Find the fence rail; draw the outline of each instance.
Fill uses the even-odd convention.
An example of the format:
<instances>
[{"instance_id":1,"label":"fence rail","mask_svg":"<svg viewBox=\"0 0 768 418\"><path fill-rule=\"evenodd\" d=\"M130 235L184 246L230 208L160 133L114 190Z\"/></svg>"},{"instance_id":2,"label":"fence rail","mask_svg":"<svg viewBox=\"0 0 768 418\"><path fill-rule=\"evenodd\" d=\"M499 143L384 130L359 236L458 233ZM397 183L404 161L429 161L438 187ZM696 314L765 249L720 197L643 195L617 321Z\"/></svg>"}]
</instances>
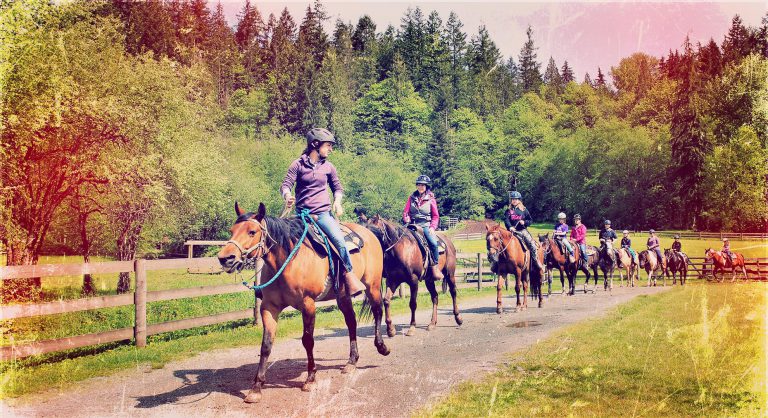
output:
<instances>
[{"instance_id":1,"label":"fence rail","mask_svg":"<svg viewBox=\"0 0 768 418\"><path fill-rule=\"evenodd\" d=\"M28 343L10 346L0 347L0 360L5 361L57 351L77 348L97 344L134 339L137 346L142 347L146 345L147 336L160 333L209 325L224 322L249 318L258 321L257 302L255 307L244 310L147 325L147 303L176 299L245 292L250 290L240 284L218 285L156 291L147 291L147 271L189 268L218 268L218 260L214 257L207 258L121 261L79 264L0 267L0 280L101 273L118 273L125 272L135 274L136 284L134 293L34 304L24 304L4 306L0 310L0 320L6 320L122 306L134 305L135 315L134 327L125 328L97 333Z\"/></svg>"},{"instance_id":2,"label":"fence rail","mask_svg":"<svg viewBox=\"0 0 768 418\"><path fill-rule=\"evenodd\" d=\"M676 235L680 235L681 239L714 239L721 240L728 237L731 240L759 240L768 239L768 234L756 233L731 233L725 232L721 233L699 232L680 232L656 231L656 234L661 237L671 238ZM469 240L482 239L485 237L485 233L458 233L451 236L455 240ZM631 231L635 234L647 234L647 231ZM600 229L594 229L593 232L596 236L599 235Z\"/></svg>"}]
</instances>

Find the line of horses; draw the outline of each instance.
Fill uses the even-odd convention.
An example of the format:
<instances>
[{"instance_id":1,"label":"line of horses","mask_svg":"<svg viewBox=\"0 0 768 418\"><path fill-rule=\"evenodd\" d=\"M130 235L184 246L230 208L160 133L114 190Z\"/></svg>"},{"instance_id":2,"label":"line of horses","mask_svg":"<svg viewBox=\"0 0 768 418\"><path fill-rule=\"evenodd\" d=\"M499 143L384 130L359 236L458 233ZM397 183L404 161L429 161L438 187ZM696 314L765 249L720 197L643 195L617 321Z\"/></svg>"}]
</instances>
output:
<instances>
[{"instance_id":1,"label":"line of horses","mask_svg":"<svg viewBox=\"0 0 768 418\"><path fill-rule=\"evenodd\" d=\"M260 402L266 378L267 364L275 338L280 311L290 306L301 313L304 327L301 340L307 355L307 377L301 389L308 392L313 387L317 370L313 355L316 302L335 299L347 326L350 344L349 358L341 373L349 373L355 369L359 356L357 341L357 317L343 280L336 280L336 286L329 286L332 268L326 255L318 253L305 238L305 226L300 218L267 217L263 202L255 213L244 210L236 202L235 207L237 219L231 229L231 238L217 255L223 270L229 273L240 272L249 260L263 259L261 278L276 278L271 284L255 292L262 301L260 309L263 329L260 360L254 381L244 401L248 403ZM603 271L605 289L611 291L614 268L620 267L622 284L625 270L629 285L634 286L638 267L645 268L655 285L657 272L663 272L665 282L667 269L673 272L673 285L676 281L675 272L682 272L680 279L683 285L687 277L686 260L678 261L680 254L668 254L668 262L656 260L655 252L641 251L638 266L624 249L613 251L609 244L600 249L590 247L583 256L575 245L576 260L572 263L555 241L547 235L539 237L541 244L535 254L531 254L519 240L502 225L487 227L486 241L493 272L498 276L497 287L496 312L502 314L502 286L510 274L515 275L516 313L527 308L529 290L541 308L543 301L542 286L546 277L551 295L551 269L559 269L565 292L564 274L569 280L568 294L575 294L575 277L578 270L584 271L588 279L583 286L586 294L591 268L594 276L593 293L597 285L597 267ZM432 330L437 324L438 291L427 262L427 256L413 232L403 226L376 215L370 218L360 217L363 224L343 223L363 240L363 245L351 255L354 271L366 286L364 306L374 319L374 344L379 354L387 356L390 352L382 336L381 323L384 318L388 336L395 337L395 332L390 313L390 303L395 290L402 285L410 286L411 321L406 335L414 335L419 282L423 280L432 299L432 314L427 330ZM440 254L438 266L444 276L443 289L447 289L452 297L454 320L459 327L463 323L457 303L456 262L456 248L448 237L438 231L437 236L445 243L445 252ZM533 257L546 266L545 272L538 269ZM716 267L719 259L713 254ZM341 270L337 262L335 272Z\"/></svg>"}]
</instances>

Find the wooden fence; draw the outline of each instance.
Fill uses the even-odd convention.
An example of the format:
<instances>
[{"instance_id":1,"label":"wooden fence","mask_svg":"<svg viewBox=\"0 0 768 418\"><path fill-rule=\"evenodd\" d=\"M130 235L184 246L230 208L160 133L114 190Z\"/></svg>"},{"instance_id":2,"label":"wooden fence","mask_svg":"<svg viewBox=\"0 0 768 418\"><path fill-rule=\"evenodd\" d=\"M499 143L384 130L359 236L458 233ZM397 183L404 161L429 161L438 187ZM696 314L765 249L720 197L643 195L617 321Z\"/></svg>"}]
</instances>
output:
<instances>
[{"instance_id":1,"label":"wooden fence","mask_svg":"<svg viewBox=\"0 0 768 418\"><path fill-rule=\"evenodd\" d=\"M697 239L720 240L727 237L731 240L761 240L768 239L768 234L754 233L736 233L722 232L718 233L704 232L681 232L655 231L659 237L671 238L676 235L680 235L681 239ZM455 240L469 240L484 239L486 234L484 233L457 233L451 237ZM633 234L647 235L648 231L632 231ZM600 229L593 230L595 236L599 236ZM621 236L621 229L616 233Z\"/></svg>"},{"instance_id":2,"label":"wooden fence","mask_svg":"<svg viewBox=\"0 0 768 418\"><path fill-rule=\"evenodd\" d=\"M130 305L134 305L135 313L134 327L125 328L92 334L69 337L10 346L0 347L0 360L5 361L57 351L77 348L92 345L134 339L137 347L145 347L148 335L150 335L254 317L254 322L258 321L258 304L254 304L254 308L200 317L147 325L147 303L176 299L245 292L250 290L241 284L232 284L154 291L147 291L147 271L192 268L216 269L219 264L215 257L208 258L152 260L120 261L80 264L20 266L0 267L0 280L105 273L119 273L126 272L135 274L135 292L127 294L58 301L35 304L23 304L4 306L0 310L0 320L5 320Z\"/></svg>"}]
</instances>

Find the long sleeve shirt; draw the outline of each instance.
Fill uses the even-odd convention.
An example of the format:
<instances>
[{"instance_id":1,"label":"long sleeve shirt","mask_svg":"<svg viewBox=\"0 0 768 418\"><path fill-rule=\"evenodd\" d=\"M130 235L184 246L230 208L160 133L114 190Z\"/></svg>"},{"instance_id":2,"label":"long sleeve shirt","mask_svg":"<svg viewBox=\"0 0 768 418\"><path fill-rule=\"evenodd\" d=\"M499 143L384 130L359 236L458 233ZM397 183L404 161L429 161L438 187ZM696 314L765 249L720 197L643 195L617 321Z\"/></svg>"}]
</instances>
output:
<instances>
[{"instance_id":1,"label":"long sleeve shirt","mask_svg":"<svg viewBox=\"0 0 768 418\"><path fill-rule=\"evenodd\" d=\"M302 155L299 159L295 160L289 167L286 175L281 186L281 194L285 197L295 185L296 201L296 209L309 209L310 213L315 214L330 211L331 203L328 186L336 197L343 195L343 188L334 165L325 159L313 164L307 155Z\"/></svg>"},{"instance_id":2,"label":"long sleeve shirt","mask_svg":"<svg viewBox=\"0 0 768 418\"><path fill-rule=\"evenodd\" d=\"M570 235L571 239L578 244L586 244L587 227L583 224L579 224L572 229Z\"/></svg>"},{"instance_id":3,"label":"long sleeve shirt","mask_svg":"<svg viewBox=\"0 0 768 418\"><path fill-rule=\"evenodd\" d=\"M530 214L527 209L523 210L517 208L512 209L508 209L505 213L505 226L510 230L513 228L519 231L526 229L532 222L532 218ZM520 224L521 219L524 223Z\"/></svg>"},{"instance_id":4,"label":"long sleeve shirt","mask_svg":"<svg viewBox=\"0 0 768 418\"><path fill-rule=\"evenodd\" d=\"M407 199L403 212L403 220L410 221L419 226L428 226L433 229L437 229L439 222L439 213L434 194L430 191L420 196L417 191Z\"/></svg>"}]
</instances>

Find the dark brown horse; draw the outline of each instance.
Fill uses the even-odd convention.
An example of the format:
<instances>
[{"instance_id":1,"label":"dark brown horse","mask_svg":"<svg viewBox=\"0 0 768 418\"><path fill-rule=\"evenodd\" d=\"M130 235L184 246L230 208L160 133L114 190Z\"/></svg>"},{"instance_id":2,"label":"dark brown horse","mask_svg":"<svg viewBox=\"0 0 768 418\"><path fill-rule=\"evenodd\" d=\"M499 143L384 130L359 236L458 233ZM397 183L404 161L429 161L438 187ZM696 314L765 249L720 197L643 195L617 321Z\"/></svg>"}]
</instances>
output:
<instances>
[{"instance_id":1,"label":"dark brown horse","mask_svg":"<svg viewBox=\"0 0 768 418\"><path fill-rule=\"evenodd\" d=\"M415 318L419 281L423 279L427 288L430 293L433 305L431 320L426 330L433 330L437 323L438 293L435 286L435 281L430 272L431 268L425 267L425 261L416 239L409 229L382 218L377 214L369 219L360 217L365 221L367 226L379 240L384 250L384 260L383 275L386 279L387 292L384 300L385 314L388 336L395 337L395 329L392 323L390 312L390 303L394 292L402 284L407 284L410 288L410 301L411 317L410 326L405 335L410 336L415 332ZM450 292L453 302L453 312L456 323L461 326L462 321L457 304L457 298L455 272L456 268L456 250L453 244L444 234L437 234L446 244L446 253L439 255L438 266L444 276L444 282Z\"/></svg>"},{"instance_id":2,"label":"dark brown horse","mask_svg":"<svg viewBox=\"0 0 768 418\"><path fill-rule=\"evenodd\" d=\"M501 314L503 310L501 297L502 287L502 277L505 283L509 274L513 274L516 279L515 289L517 298L516 313L527 308L527 297L529 285L533 285L533 295L538 296L538 306L542 307L543 301L541 290L542 273L538 271L531 275L531 253L524 250L522 245L516 237L511 232L499 225L490 226L486 223L486 241L489 260L492 264L492 271L498 276L497 285L497 314ZM522 303L520 295L522 289L523 294Z\"/></svg>"},{"instance_id":3,"label":"dark brown horse","mask_svg":"<svg viewBox=\"0 0 768 418\"><path fill-rule=\"evenodd\" d=\"M266 380L267 364L275 338L279 313L289 305L302 313L304 329L302 340L308 359L308 376L301 390L309 391L315 381L316 369L313 352L316 302L335 298L347 325L350 342L350 357L342 372L346 373L354 370L359 357L356 338L357 322L351 299L346 293L344 280L340 280L338 293L333 290L334 286L328 286L330 269L328 258L318 255L306 238L302 242L298 242L305 228L300 218L285 219L266 216L265 206L261 203L257 213L246 213L236 202L235 210L238 217L231 229L232 237L217 255L224 271L231 273L239 271L247 259L263 259L262 277L271 279L285 265L283 272L274 282L256 293L262 300L260 311L263 325L263 333L260 362L251 390L245 399L247 403L258 402L261 398L261 390ZM382 313L381 281L382 275L382 249L376 237L363 226L344 223L364 240L364 244L360 251L351 255L354 270L366 287L366 298L374 317L374 344L381 355L389 354L380 332ZM300 246L292 259L288 260L288 256L297 245Z\"/></svg>"},{"instance_id":4,"label":"dark brown horse","mask_svg":"<svg viewBox=\"0 0 768 418\"><path fill-rule=\"evenodd\" d=\"M582 255L579 246L573 243L575 262L570 262L568 255L563 252L554 238L547 234L543 235L539 235L539 241L546 255L544 264L547 269L547 277L548 283L551 283L551 269L557 269L560 274L560 279L562 287L562 293L566 293L565 276L568 280L568 295L575 295L576 277L581 260Z\"/></svg>"},{"instance_id":5,"label":"dark brown horse","mask_svg":"<svg viewBox=\"0 0 768 418\"><path fill-rule=\"evenodd\" d=\"M676 283L678 274L680 277L681 286L684 285L687 279L687 270L688 258L686 254L677 251L673 251L670 249L665 249L664 254L667 260L667 269L664 275L669 276L670 272L673 278L673 287Z\"/></svg>"},{"instance_id":6,"label":"dark brown horse","mask_svg":"<svg viewBox=\"0 0 768 418\"><path fill-rule=\"evenodd\" d=\"M604 290L612 292L613 280L613 273L618 264L617 259L617 253L613 246L613 242L610 240L605 240L601 239L602 244L599 250L599 266L603 274L604 280Z\"/></svg>"},{"instance_id":7,"label":"dark brown horse","mask_svg":"<svg viewBox=\"0 0 768 418\"><path fill-rule=\"evenodd\" d=\"M735 282L737 271L743 271L744 279L748 280L745 264L744 256L739 253L734 253L734 258L732 262L729 262L726 258L727 256L721 251L716 251L710 248L706 250L705 255L706 259L713 262L714 266L712 275L717 279L717 273L725 273L726 269L730 268L732 273L732 278L731 282ZM725 278L722 278L718 281L722 282Z\"/></svg>"}]
</instances>

